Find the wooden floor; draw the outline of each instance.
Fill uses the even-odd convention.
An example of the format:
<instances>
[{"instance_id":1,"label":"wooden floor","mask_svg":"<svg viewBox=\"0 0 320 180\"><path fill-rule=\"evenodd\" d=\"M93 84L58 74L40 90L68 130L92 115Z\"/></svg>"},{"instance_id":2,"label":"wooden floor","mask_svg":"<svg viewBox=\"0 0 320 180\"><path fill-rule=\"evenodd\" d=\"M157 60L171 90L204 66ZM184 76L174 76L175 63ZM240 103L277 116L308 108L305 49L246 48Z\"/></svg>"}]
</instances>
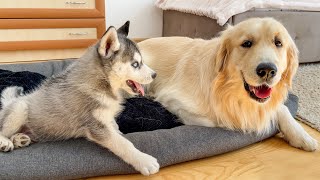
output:
<instances>
[{"instance_id":1,"label":"wooden floor","mask_svg":"<svg viewBox=\"0 0 320 180\"><path fill-rule=\"evenodd\" d=\"M305 180L320 179L320 151L312 152L307 152L297 149L291 147L280 138L277 136L267 140L233 152L209 158L174 165L160 169L160 172L154 175L147 177L138 174L134 175L112 176L90 178L90 180L121 180L126 179L130 180L145 179L161 180L164 179L174 180L181 179L185 180L192 179L206 179L210 180L215 179L232 179L257 180L261 179L272 180L280 179L289 180ZM302 126L315 138L320 142L320 133L317 131L305 125Z\"/></svg>"}]
</instances>

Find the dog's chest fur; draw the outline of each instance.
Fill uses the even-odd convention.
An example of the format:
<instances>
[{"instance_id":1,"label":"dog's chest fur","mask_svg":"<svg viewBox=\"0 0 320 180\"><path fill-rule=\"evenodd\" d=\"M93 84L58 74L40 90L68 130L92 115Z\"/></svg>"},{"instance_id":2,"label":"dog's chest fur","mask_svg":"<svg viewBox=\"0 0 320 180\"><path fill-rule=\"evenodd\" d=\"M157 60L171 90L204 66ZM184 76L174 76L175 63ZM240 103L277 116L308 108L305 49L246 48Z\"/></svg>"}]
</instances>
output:
<instances>
[{"instance_id":1,"label":"dog's chest fur","mask_svg":"<svg viewBox=\"0 0 320 180\"><path fill-rule=\"evenodd\" d=\"M123 108L120 103L122 102L122 99L118 94L117 99L113 99L105 95L106 94L99 93L96 97L97 102L101 105L97 108L93 110L93 116L103 124L107 126L114 121L114 119L122 109Z\"/></svg>"}]
</instances>

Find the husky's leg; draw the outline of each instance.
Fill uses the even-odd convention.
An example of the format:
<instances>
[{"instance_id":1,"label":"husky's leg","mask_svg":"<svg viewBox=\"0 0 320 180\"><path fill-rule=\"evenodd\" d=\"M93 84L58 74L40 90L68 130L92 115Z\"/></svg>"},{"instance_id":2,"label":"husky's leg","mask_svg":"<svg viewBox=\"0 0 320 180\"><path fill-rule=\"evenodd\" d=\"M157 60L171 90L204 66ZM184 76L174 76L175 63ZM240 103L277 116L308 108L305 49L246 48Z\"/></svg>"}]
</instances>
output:
<instances>
[{"instance_id":1,"label":"husky's leg","mask_svg":"<svg viewBox=\"0 0 320 180\"><path fill-rule=\"evenodd\" d=\"M28 107L25 101L17 101L15 102L10 104L6 107L0 112L0 120L2 121L0 127L0 151L4 151L5 152L13 150L14 146L12 142L9 138L13 135L18 132L25 123L27 118L28 112Z\"/></svg>"},{"instance_id":2,"label":"husky's leg","mask_svg":"<svg viewBox=\"0 0 320 180\"><path fill-rule=\"evenodd\" d=\"M124 134L119 130L119 126L116 121L112 121L112 124L114 128L119 134Z\"/></svg>"},{"instance_id":3,"label":"husky's leg","mask_svg":"<svg viewBox=\"0 0 320 180\"><path fill-rule=\"evenodd\" d=\"M93 117L98 121L94 124L92 121L91 127L88 127L88 132L86 135L87 139L88 139L108 149L127 163L133 166L136 170L140 172L144 175L148 175L153 174L158 172L160 167L157 161L157 159L136 149L132 143L124 137L118 133L115 127L115 120L108 110L102 109L98 109L93 112Z\"/></svg>"},{"instance_id":4,"label":"husky's leg","mask_svg":"<svg viewBox=\"0 0 320 180\"><path fill-rule=\"evenodd\" d=\"M5 152L10 151L14 149L14 146L12 142L6 137L0 134L0 151Z\"/></svg>"},{"instance_id":5,"label":"husky's leg","mask_svg":"<svg viewBox=\"0 0 320 180\"><path fill-rule=\"evenodd\" d=\"M142 174L145 175L150 175L158 172L159 170L159 165L156 158L155 158L136 149L132 143L117 132L114 128L110 126L105 129L102 129L98 131L96 130L91 130L90 135L88 135L88 139L108 149L116 155L120 157L122 160L131 165L138 171Z\"/></svg>"}]
</instances>

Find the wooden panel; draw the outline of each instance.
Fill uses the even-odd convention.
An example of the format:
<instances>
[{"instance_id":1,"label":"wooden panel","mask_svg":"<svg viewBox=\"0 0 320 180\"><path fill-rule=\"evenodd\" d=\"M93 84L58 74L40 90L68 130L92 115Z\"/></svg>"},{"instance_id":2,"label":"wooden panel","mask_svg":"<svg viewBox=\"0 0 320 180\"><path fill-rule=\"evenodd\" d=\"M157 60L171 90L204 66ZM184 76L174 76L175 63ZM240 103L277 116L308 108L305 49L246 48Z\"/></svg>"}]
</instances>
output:
<instances>
[{"instance_id":1,"label":"wooden panel","mask_svg":"<svg viewBox=\"0 0 320 180\"><path fill-rule=\"evenodd\" d=\"M81 39L97 39L97 32L96 28L56 28L54 29L0 29L0 42L13 41L27 41L46 40L60 40Z\"/></svg>"},{"instance_id":2,"label":"wooden panel","mask_svg":"<svg viewBox=\"0 0 320 180\"><path fill-rule=\"evenodd\" d=\"M95 8L90 9L91 5L87 8L85 7L81 8L79 4L78 5L74 4L67 4L66 3L67 7L60 8L58 7L62 5L56 5L52 8L38 8L41 7L46 7L48 4L48 0L47 0L41 5L39 4L37 8L21 8L18 6L20 8L1 8L1 6L0 7L0 18L26 18L24 19L33 18L86 18L101 17L101 18L105 17L105 10L104 1L106 0L94 0ZM84 0L70 0L65 0L65 2L84 2ZM57 0L51 0L51 5L55 4L57 4L60 2L53 2ZM11 7L15 5L7 5L7 6ZM23 0L15 0L20 2ZM2 2L2 0L0 4L4 4ZM92 1L90 0L85 0L86 1ZM5 5L1 5L4 7L5 7ZM12 1L10 0L5 0L8 1ZM34 1L38 1L36 0L31 0ZM23 7L23 3L22 6L20 7ZM37 0L40 1L42 0Z\"/></svg>"},{"instance_id":3,"label":"wooden panel","mask_svg":"<svg viewBox=\"0 0 320 180\"><path fill-rule=\"evenodd\" d=\"M138 43L147 39L149 38L133 38L132 40L137 43Z\"/></svg>"},{"instance_id":4,"label":"wooden panel","mask_svg":"<svg viewBox=\"0 0 320 180\"><path fill-rule=\"evenodd\" d=\"M18 41L4 42L0 42L0 50L6 51L9 50L20 50L51 49L74 48L84 48L89 46L96 42L105 32L105 21L102 17L101 19L0 19L0 29L37 29L60 28L97 28L97 38L93 39L69 40L55 40L33 41Z\"/></svg>"},{"instance_id":5,"label":"wooden panel","mask_svg":"<svg viewBox=\"0 0 320 180\"><path fill-rule=\"evenodd\" d=\"M56 9L54 8L61 9L85 9L89 8L90 9L94 9L95 7L95 0L1 0L0 7L1 8L45 8Z\"/></svg>"},{"instance_id":6,"label":"wooden panel","mask_svg":"<svg viewBox=\"0 0 320 180\"><path fill-rule=\"evenodd\" d=\"M93 27L97 28L97 33L98 37L101 37L104 33L106 29L105 26L105 20L104 18L101 18L97 19L0 19L0 29L37 29L58 28L84 28Z\"/></svg>"},{"instance_id":7,"label":"wooden panel","mask_svg":"<svg viewBox=\"0 0 320 180\"><path fill-rule=\"evenodd\" d=\"M36 50L16 51L0 51L0 63L2 64L6 64L30 62L36 62L50 60L58 59L77 58L81 57L84 53L86 49L87 48L82 48L78 49L63 49L43 50Z\"/></svg>"},{"instance_id":8,"label":"wooden panel","mask_svg":"<svg viewBox=\"0 0 320 180\"><path fill-rule=\"evenodd\" d=\"M57 49L76 48L86 48L92 45L98 41L94 39L85 39L83 40L55 40L35 41L24 41L4 42L0 42L0 51L9 51L24 50L53 49Z\"/></svg>"}]
</instances>

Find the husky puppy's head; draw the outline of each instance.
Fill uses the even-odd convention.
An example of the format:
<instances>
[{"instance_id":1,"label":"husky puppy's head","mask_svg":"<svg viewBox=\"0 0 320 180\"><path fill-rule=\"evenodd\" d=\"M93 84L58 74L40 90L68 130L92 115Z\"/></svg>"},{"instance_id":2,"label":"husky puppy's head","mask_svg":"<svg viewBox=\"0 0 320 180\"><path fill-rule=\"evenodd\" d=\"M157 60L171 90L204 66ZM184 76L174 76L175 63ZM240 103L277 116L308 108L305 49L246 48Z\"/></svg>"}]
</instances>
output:
<instances>
[{"instance_id":1,"label":"husky puppy's head","mask_svg":"<svg viewBox=\"0 0 320 180\"><path fill-rule=\"evenodd\" d=\"M141 84L147 84L151 83L156 76L156 73L144 63L140 52L137 46L134 42L127 38L129 30L129 26L130 22L128 20L124 25L117 30L112 26L107 30L100 41L97 45L97 49L104 67L110 72L109 76L109 80L113 82L112 85L116 84L120 88L133 95L137 94L144 95L144 89Z\"/></svg>"}]
</instances>

